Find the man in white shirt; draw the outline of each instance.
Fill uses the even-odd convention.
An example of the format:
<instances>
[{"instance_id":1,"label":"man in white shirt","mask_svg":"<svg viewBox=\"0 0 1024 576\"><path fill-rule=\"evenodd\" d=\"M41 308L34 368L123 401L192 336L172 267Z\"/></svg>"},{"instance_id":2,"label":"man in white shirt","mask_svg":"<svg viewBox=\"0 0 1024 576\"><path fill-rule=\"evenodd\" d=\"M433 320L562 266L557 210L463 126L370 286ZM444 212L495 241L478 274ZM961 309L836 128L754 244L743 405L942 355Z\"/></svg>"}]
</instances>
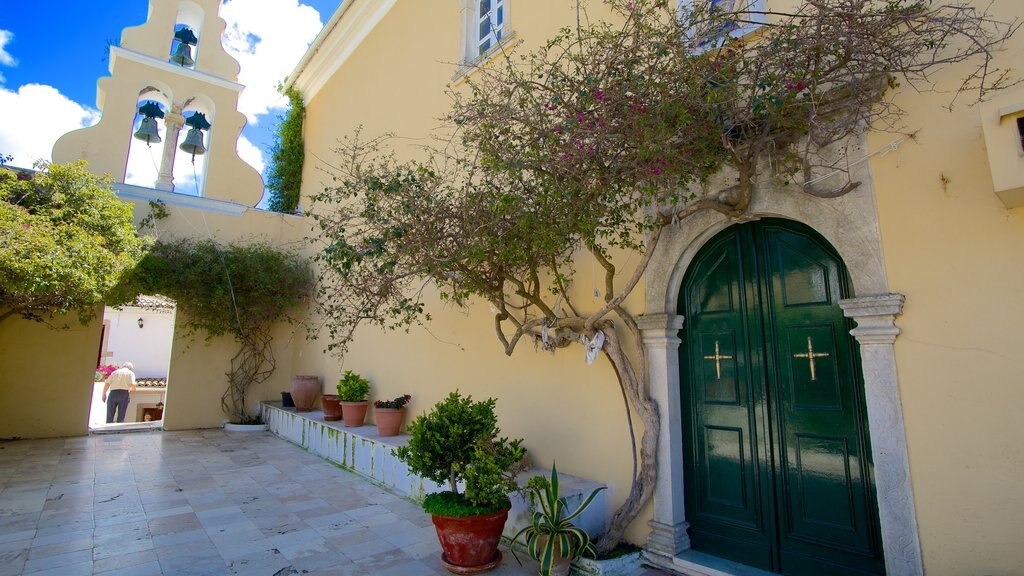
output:
<instances>
[{"instance_id":1,"label":"man in white shirt","mask_svg":"<svg viewBox=\"0 0 1024 576\"><path fill-rule=\"evenodd\" d=\"M107 404L107 410L106 423L114 423L115 410L117 413L117 422L122 423L124 421L130 399L130 393L136 390L136 379L131 362L124 362L121 367L110 374L106 380L101 399Z\"/></svg>"}]
</instances>

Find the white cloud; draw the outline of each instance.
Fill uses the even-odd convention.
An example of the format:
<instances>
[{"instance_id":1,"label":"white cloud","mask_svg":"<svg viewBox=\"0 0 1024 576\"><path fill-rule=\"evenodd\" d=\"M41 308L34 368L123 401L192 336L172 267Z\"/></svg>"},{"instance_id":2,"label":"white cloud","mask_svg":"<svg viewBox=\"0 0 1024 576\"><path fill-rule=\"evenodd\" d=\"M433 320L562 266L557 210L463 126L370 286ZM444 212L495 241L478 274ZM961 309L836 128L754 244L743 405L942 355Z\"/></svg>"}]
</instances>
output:
<instances>
[{"instance_id":1,"label":"white cloud","mask_svg":"<svg viewBox=\"0 0 1024 576\"><path fill-rule=\"evenodd\" d=\"M0 29L0 64L7 66L15 66L17 63L16 59L6 51L6 46L14 37L13 33L7 30ZM0 81L2 81L2 77L0 77Z\"/></svg>"},{"instance_id":2,"label":"white cloud","mask_svg":"<svg viewBox=\"0 0 1024 576\"><path fill-rule=\"evenodd\" d=\"M292 70L322 27L319 12L295 0L274 0L271 8L267 0L228 0L221 6L220 15L227 23L223 38L223 46L241 64L239 82L247 86L239 98L239 108L254 125L258 122L257 116L269 113L271 109L287 107L287 100L276 91L276 87Z\"/></svg>"},{"instance_id":3,"label":"white cloud","mask_svg":"<svg viewBox=\"0 0 1024 576\"><path fill-rule=\"evenodd\" d=\"M0 86L0 153L14 155L13 166L30 167L37 159L50 160L52 148L57 139L66 132L96 123L100 114L92 108L84 107L69 99L51 86L36 84L25 84L15 92Z\"/></svg>"},{"instance_id":4,"label":"white cloud","mask_svg":"<svg viewBox=\"0 0 1024 576\"><path fill-rule=\"evenodd\" d=\"M259 148L244 136L240 136L237 143L237 149L239 157L250 165L262 174L265 167L265 162Z\"/></svg>"}]
</instances>

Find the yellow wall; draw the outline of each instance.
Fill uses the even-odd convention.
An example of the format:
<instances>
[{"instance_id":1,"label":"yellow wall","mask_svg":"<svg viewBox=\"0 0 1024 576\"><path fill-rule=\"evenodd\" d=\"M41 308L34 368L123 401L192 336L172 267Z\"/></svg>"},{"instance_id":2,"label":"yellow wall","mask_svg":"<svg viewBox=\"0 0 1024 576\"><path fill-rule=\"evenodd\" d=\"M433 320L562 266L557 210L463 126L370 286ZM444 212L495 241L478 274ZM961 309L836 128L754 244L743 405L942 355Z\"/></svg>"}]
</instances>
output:
<instances>
[{"instance_id":1,"label":"yellow wall","mask_svg":"<svg viewBox=\"0 0 1024 576\"><path fill-rule=\"evenodd\" d=\"M896 101L909 111L905 126L918 134L897 151L871 160L889 288L907 296L896 353L925 568L929 574L1023 574L1024 554L1018 535L1024 532L1024 498L1019 488L1024 452L1016 438L1017 413L1024 404L1024 371L1018 361L1024 323L1023 208L1007 209L993 192L979 109L958 105L952 113L942 109L949 95L921 95L904 88ZM495 337L487 305L475 301L467 311L447 308L430 292L427 306L434 318L427 329L384 333L372 328L362 329L344 362L323 352L326 341L307 342L292 326L279 326L274 336L279 370L251 399L276 399L293 374L320 374L328 394L344 368L358 371L373 381L372 400L412 393L412 414L423 412L455 387L478 398L496 396L503 433L524 438L534 461L544 467L557 460L562 471L610 484L609 512L620 504L628 489L632 461L621 394L605 360L585 367L581 348L571 347L551 356L524 345L509 359ZM443 89L457 72L460 55L460 1L398 3L317 94L308 95L304 199L330 182L324 172L337 138L363 124L366 137L390 131L407 138L406 154L438 124L449 103ZM84 434L88 388L99 332L84 330L55 334L22 323L1 325L0 437ZM166 425L174 429L219 426L223 418L218 404L234 343L223 338L206 347L201 338L187 347L179 337L173 347ZM159 224L164 234L203 236L207 229L221 240L264 235L287 244L306 232L302 220L255 211L237 217L171 207L172 219ZM575 20L575 0L516 0L511 6L511 27L517 37L533 47ZM59 384L39 390L59 402L50 414L72 414L83 401L78 425L56 417L42 419L21 409L29 395L23 382L35 366L17 357L29 345L46 359L57 349L68 362L45 366L47 380ZM589 258L580 257L577 295L584 306L597 306L586 294L593 289ZM1022 61L1023 36L998 55L1000 65ZM631 528L628 538L638 544L647 537L646 514ZM1013 0L997 0L995 7L1006 18L1020 11ZM877 133L869 138L871 151L881 149L897 136ZM951 79L963 69L947 71L941 79ZM638 297L628 304L639 313ZM605 9L591 5L592 17Z\"/></svg>"},{"instance_id":2,"label":"yellow wall","mask_svg":"<svg viewBox=\"0 0 1024 576\"><path fill-rule=\"evenodd\" d=\"M904 313L897 323L904 331L896 340L897 365L907 430L911 471L927 574L1024 574L1024 548L1020 544L1024 528L1024 493L1021 489L1024 454L1017 425L1024 402L1024 369L1021 364L1024 318L1024 208L1007 209L995 194L989 169L989 152L981 133L981 109L960 103L950 112L944 109L950 94L919 94L903 89L896 102L910 112L905 123L908 131L920 130L914 140L903 143L897 151L871 161L890 290L907 295ZM1017 33L1007 50L999 53L996 66L1019 65L1024 55L1024 37ZM1001 0L994 6L1001 17L1010 18L1021 14L1016 2ZM897 136L877 133L870 138L871 150L881 149ZM944 72L939 78L947 88L963 67ZM1012 97L1024 104L1024 92L1018 87L999 96ZM1024 172L1024 158L1015 152L1016 170Z\"/></svg>"},{"instance_id":3,"label":"yellow wall","mask_svg":"<svg viewBox=\"0 0 1024 576\"><path fill-rule=\"evenodd\" d=\"M95 368L100 345L101 323L98 319L82 327L75 315L53 319L54 325L68 325L68 330L53 330L43 324L12 317L0 322L0 439L21 438L39 438L81 435L87 432ZM102 317L102 308L96 309Z\"/></svg>"},{"instance_id":4,"label":"yellow wall","mask_svg":"<svg viewBox=\"0 0 1024 576\"><path fill-rule=\"evenodd\" d=\"M404 393L412 394L411 414L421 413L456 388L476 398L498 397L499 424L506 435L524 438L534 464L548 468L554 460L562 472L605 482L609 485L609 514L623 502L630 486L632 460L625 407L614 373L605 359L586 367L583 349L577 345L552 354L534 351L531 343L522 342L512 358L505 356L495 333L487 303L475 302L467 311L451 309L429 292L427 306L433 318L426 329L416 328L408 334L363 328L343 362L322 352L326 341L295 348L295 372L324 376L324 392L332 393L343 369L354 369L372 381L371 399L389 399ZM364 138L390 131L410 141L398 141L409 154L437 126L450 101L443 91L457 71L460 54L460 16L457 2L432 3L399 2L316 95L308 99L308 119L305 127L307 160L304 170L304 196L320 191L328 182L324 172L337 139L362 125ZM511 30L532 47L556 33L559 27L575 21L575 1L516 1L511 7ZM592 295L594 284L603 289L602 280L581 273L577 304L595 310L600 304ZM647 537L646 514L628 534L633 541L641 544ZM592 271L593 261L587 255L580 260L580 270ZM599 3L591 8L592 16L606 11ZM411 38L416 38L416 50L408 50ZM638 302L643 287L635 292Z\"/></svg>"},{"instance_id":5,"label":"yellow wall","mask_svg":"<svg viewBox=\"0 0 1024 576\"><path fill-rule=\"evenodd\" d=\"M1024 399L1023 371L1015 361L1024 323L1024 272L1019 255L1024 237L1021 209L1007 210L992 191L977 108L959 106L953 114L940 109L949 96L922 96L904 89L900 103L913 112L907 119L909 130L921 129L915 142L905 142L898 151L871 161L890 288L908 296L897 353L923 554L929 574L1019 573L1024 557L1016 535L1024 532L1024 500L1018 487L1024 452L1014 440L1015 414ZM408 391L414 395L413 413L426 409L452 387L480 396L498 396L504 431L523 437L539 465L557 459L562 470L612 484L611 507L619 505L627 485L629 460L622 406L612 374L606 365L582 366L582 352L574 347L551 356L521 349L508 360L494 338L486 305L477 304L464 316L432 301L430 333L416 328L408 335L362 330L343 367L367 374L375 384L374 397L391 397ZM422 3L398 3L308 104L306 194L319 190L324 177L315 155L327 161L335 139L362 123L365 137L391 130L415 142L436 126L447 105L442 88L452 80L460 55L458 1L444 9ZM575 22L574 2L520 1L511 6L511 29L530 47L548 37L560 26ZM328 389L341 370L335 361L308 348L296 348L297 371L326 375ZM1021 38L999 56L1003 64L1020 61ZM871 150L879 149L897 136L883 133L871 137ZM628 536L639 543L647 531L641 519ZM1014 2L998 0L996 10L1012 17ZM584 415L561 421L563 409L570 407ZM406 49L413 38L416 50Z\"/></svg>"},{"instance_id":6,"label":"yellow wall","mask_svg":"<svg viewBox=\"0 0 1024 576\"><path fill-rule=\"evenodd\" d=\"M230 360L239 349L232 337L219 337L207 343L204 332L188 338L181 327L184 317L180 311L176 317L177 322L168 375L167 407L164 420L165 428L174 430L219 427L226 418L221 409L220 399L226 387L226 374L230 369ZM209 212L178 206L168 206L169 217L156 223L156 233L163 239L190 237L201 239L212 238L221 243L242 242L263 239L283 248L302 248L300 241L309 228L303 218L259 210L249 210L239 216ZM273 351L277 369L267 382L252 388L247 397L246 408L252 414L256 413L259 400L280 400L280 391L287 391L291 374L292 345L304 339L304 328L281 322L273 331ZM136 220L148 214L148 206L136 201ZM303 314L301 307L292 313Z\"/></svg>"}]
</instances>

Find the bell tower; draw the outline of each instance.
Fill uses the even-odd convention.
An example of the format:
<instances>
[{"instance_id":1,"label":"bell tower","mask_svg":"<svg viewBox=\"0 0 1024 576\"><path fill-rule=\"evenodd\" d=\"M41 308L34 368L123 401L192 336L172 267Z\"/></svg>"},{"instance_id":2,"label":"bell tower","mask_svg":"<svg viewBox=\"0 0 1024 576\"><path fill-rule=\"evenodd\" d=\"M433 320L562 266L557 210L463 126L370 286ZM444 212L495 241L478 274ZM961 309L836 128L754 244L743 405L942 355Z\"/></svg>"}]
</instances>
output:
<instances>
[{"instance_id":1,"label":"bell tower","mask_svg":"<svg viewBox=\"0 0 1024 576\"><path fill-rule=\"evenodd\" d=\"M168 192L200 196L255 206L263 196L263 183L259 173L237 155L237 140L247 119L236 109L243 86L237 82L239 65L222 47L221 39L226 23L217 15L221 0L149 0L148 20L142 25L123 29L120 45L110 47L109 66L110 76L98 80L97 104L102 116L96 125L67 133L56 142L52 156L58 164L84 158L94 173L108 173L115 182Z\"/></svg>"}]
</instances>

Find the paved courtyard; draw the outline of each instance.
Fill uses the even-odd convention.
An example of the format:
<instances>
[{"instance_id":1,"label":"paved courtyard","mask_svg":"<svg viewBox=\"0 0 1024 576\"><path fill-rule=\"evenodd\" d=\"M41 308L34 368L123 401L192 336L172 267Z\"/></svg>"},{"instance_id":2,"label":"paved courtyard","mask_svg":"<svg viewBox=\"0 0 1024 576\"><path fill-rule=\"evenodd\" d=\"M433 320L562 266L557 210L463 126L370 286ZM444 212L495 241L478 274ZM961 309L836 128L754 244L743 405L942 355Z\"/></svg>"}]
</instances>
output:
<instances>
[{"instance_id":1,"label":"paved courtyard","mask_svg":"<svg viewBox=\"0 0 1024 576\"><path fill-rule=\"evenodd\" d=\"M233 574L279 576L295 574L409 576L447 574L437 563L440 550L430 518L415 504L382 489L359 476L339 468L269 433L227 433L220 429L177 432L145 432L56 439L0 442L0 576L17 575L222 575ZM522 567L506 552L503 565L488 574L499 576L536 574L536 564L525 559Z\"/></svg>"}]
</instances>

